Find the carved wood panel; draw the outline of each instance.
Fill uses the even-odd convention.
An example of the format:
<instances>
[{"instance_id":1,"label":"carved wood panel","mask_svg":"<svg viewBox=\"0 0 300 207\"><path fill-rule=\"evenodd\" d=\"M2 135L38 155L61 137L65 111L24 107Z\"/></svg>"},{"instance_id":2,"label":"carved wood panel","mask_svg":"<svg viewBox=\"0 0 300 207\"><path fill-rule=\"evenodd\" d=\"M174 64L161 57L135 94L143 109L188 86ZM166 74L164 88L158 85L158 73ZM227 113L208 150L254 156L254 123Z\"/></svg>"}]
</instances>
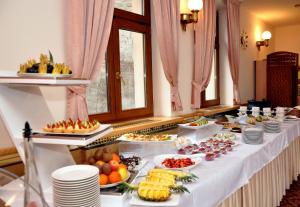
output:
<instances>
[{"instance_id":1,"label":"carved wood panel","mask_svg":"<svg viewBox=\"0 0 300 207\"><path fill-rule=\"evenodd\" d=\"M297 74L298 58L298 54L289 52L277 52L271 54L267 56L267 98L271 103L273 107L280 106L292 106L296 105L297 95Z\"/></svg>"}]
</instances>

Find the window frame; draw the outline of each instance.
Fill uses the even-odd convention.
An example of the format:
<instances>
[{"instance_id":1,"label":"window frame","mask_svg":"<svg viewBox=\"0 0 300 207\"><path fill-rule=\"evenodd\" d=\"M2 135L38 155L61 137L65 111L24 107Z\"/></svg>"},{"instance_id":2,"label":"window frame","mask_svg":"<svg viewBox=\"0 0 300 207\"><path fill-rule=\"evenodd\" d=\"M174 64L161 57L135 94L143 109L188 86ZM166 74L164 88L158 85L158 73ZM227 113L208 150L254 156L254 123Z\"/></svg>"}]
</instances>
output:
<instances>
[{"instance_id":1,"label":"window frame","mask_svg":"<svg viewBox=\"0 0 300 207\"><path fill-rule=\"evenodd\" d=\"M150 0L144 0L144 16L127 11L115 8L110 37L107 49L107 71L108 75L107 82L108 98L107 96L108 112L95 114L90 114L89 118L98 120L102 122L111 122L120 121L139 118L153 116L153 97L152 74L152 60L151 37L151 30L150 7ZM121 80L116 78L116 73L120 71L120 58L119 35L119 29L135 32L143 33L145 38L144 45L145 43L145 64L146 84L145 95L146 107L126 110L122 110L121 84Z\"/></svg>"},{"instance_id":2,"label":"window frame","mask_svg":"<svg viewBox=\"0 0 300 207\"><path fill-rule=\"evenodd\" d=\"M220 73L219 56L219 47L220 49L219 40L219 22L218 13L217 11L216 18L216 28L215 45L214 50L216 50L216 70L217 80L216 89L217 87L216 94L216 99L211 100L207 100L205 99L205 95L206 91L205 90L201 92L201 108L215 106L220 105Z\"/></svg>"}]
</instances>

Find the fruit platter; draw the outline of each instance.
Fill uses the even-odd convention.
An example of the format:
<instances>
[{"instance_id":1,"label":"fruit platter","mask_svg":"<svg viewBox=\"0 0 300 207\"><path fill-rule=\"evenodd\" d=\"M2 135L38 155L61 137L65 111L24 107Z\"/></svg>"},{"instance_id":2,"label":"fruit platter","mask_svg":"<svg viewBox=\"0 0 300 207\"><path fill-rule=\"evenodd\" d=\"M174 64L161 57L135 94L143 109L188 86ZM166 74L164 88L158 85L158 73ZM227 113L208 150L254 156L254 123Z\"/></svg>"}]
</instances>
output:
<instances>
[{"instance_id":1,"label":"fruit platter","mask_svg":"<svg viewBox=\"0 0 300 207\"><path fill-rule=\"evenodd\" d=\"M65 134L63 135L70 134L68 135L79 134L89 135L93 134L99 130L103 130L103 128L101 128L101 124L96 120L84 120L76 119L78 120L67 119L69 120L64 120L52 123L48 123L43 129L44 133L60 135L61 134ZM42 132L37 132L40 133Z\"/></svg>"},{"instance_id":2,"label":"fruit platter","mask_svg":"<svg viewBox=\"0 0 300 207\"><path fill-rule=\"evenodd\" d=\"M177 137L177 135L162 134L154 135L146 135L142 134L128 133L123 135L116 140L120 141L135 142L137 143L142 142L167 142L174 141Z\"/></svg>"},{"instance_id":3,"label":"fruit platter","mask_svg":"<svg viewBox=\"0 0 300 207\"><path fill-rule=\"evenodd\" d=\"M49 50L49 58L48 56L44 54L40 54L39 62L38 62L34 59L28 59L25 64L21 64L19 70L17 74L18 76L27 77L70 77L72 76L72 72L68 66L63 63L54 63L53 56Z\"/></svg>"},{"instance_id":4,"label":"fruit platter","mask_svg":"<svg viewBox=\"0 0 300 207\"><path fill-rule=\"evenodd\" d=\"M210 161L214 160L216 158L220 157L221 155L225 155L230 152L233 151L233 147L238 146L237 142L230 140L223 139L217 138L209 138L208 140L202 141L197 144L190 145L182 148L178 150L178 154L184 155L203 154L205 155L205 160Z\"/></svg>"},{"instance_id":5,"label":"fruit platter","mask_svg":"<svg viewBox=\"0 0 300 207\"><path fill-rule=\"evenodd\" d=\"M179 195L183 193L189 193L189 191L183 184L197 181L197 177L193 174L181 171L162 169L155 168L150 170L141 180L136 182L136 185L129 184L125 182L121 184L118 188L119 190L134 193L130 202L131 205L154 206L171 206L175 206L179 204Z\"/></svg>"},{"instance_id":6,"label":"fruit platter","mask_svg":"<svg viewBox=\"0 0 300 207\"><path fill-rule=\"evenodd\" d=\"M199 158L194 158L190 156L186 155L170 154L163 154L165 155L161 155L155 156L153 160L156 166L162 168L170 169L175 170L188 170L193 168L197 166L201 162L202 158L198 157Z\"/></svg>"},{"instance_id":7,"label":"fruit platter","mask_svg":"<svg viewBox=\"0 0 300 207\"><path fill-rule=\"evenodd\" d=\"M130 178L130 173L128 169L127 165L121 162L121 160L120 156L116 153L111 152L109 149L106 148L102 149L98 149L91 157L90 155L86 161L86 164L88 164L96 166L99 170L99 180L100 188L110 188L118 185L126 181Z\"/></svg>"},{"instance_id":8,"label":"fruit platter","mask_svg":"<svg viewBox=\"0 0 300 207\"><path fill-rule=\"evenodd\" d=\"M177 125L183 128L192 129L200 129L212 124L214 124L214 122L213 121L209 121L205 119L202 119L192 122L184 124L179 124Z\"/></svg>"}]
</instances>

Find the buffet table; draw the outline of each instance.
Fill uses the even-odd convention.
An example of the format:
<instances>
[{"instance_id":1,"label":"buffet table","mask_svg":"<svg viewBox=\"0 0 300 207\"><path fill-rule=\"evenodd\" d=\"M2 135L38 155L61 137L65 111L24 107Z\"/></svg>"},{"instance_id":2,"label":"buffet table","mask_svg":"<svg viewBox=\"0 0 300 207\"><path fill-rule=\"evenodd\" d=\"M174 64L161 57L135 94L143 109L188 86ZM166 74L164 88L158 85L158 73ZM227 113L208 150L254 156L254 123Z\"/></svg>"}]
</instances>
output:
<instances>
[{"instance_id":1,"label":"buffet table","mask_svg":"<svg viewBox=\"0 0 300 207\"><path fill-rule=\"evenodd\" d=\"M195 183L186 185L192 193L183 195L179 206L198 207L200 203L202 207L212 207L216 206L227 207L241 207L278 206L285 191L300 172L300 138L300 121L294 121L292 122L283 122L281 133L273 134L265 133L264 138L264 143L260 145L247 145L243 143L236 147L234 151L211 162L204 161L198 166L191 171L199 177L199 181ZM143 170L146 171L155 165L150 162ZM242 135L238 134L240 140ZM130 206L128 203L124 206Z\"/></svg>"},{"instance_id":2,"label":"buffet table","mask_svg":"<svg viewBox=\"0 0 300 207\"><path fill-rule=\"evenodd\" d=\"M264 143L260 145L248 145L241 142L241 134L237 134L240 144L233 149L235 150L212 161L204 161L190 171L195 174L200 178L197 182L185 185L191 193L182 195L179 206L194 207L213 207L217 206L222 207L269 207L278 206L283 195L293 180L296 179L300 171L300 121L283 122L281 133L273 134L265 133L264 138ZM146 172L155 166L150 156L150 162L141 170L140 175ZM50 206L53 206L51 192L45 193ZM111 202L102 200L102 207L111 206ZM130 199L127 199L123 206L132 207L129 203ZM2 195L4 189L0 189ZM164 206L162 202L159 206ZM19 198L23 198L21 194Z\"/></svg>"}]
</instances>

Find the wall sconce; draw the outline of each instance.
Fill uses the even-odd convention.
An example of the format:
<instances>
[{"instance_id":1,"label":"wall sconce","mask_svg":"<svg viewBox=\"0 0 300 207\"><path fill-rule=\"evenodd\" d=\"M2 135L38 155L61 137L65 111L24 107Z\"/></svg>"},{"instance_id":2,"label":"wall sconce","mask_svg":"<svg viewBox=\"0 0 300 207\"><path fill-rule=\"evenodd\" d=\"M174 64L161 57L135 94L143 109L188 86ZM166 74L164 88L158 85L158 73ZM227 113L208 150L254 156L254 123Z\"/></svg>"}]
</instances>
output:
<instances>
[{"instance_id":1,"label":"wall sconce","mask_svg":"<svg viewBox=\"0 0 300 207\"><path fill-rule=\"evenodd\" d=\"M180 19L182 27L183 30L186 31L186 28L187 24L192 23L197 23L198 21L198 12L202 9L203 5L203 1L201 0L188 0L187 6L188 8L188 10L182 11L184 12L180 14ZM185 1L184 3L186 3Z\"/></svg>"},{"instance_id":2,"label":"wall sconce","mask_svg":"<svg viewBox=\"0 0 300 207\"><path fill-rule=\"evenodd\" d=\"M260 47L263 46L264 46L268 47L269 45L269 40L270 40L272 35L271 34L269 31L264 31L262 34L262 41L256 41L256 45L259 51L260 51Z\"/></svg>"}]
</instances>

